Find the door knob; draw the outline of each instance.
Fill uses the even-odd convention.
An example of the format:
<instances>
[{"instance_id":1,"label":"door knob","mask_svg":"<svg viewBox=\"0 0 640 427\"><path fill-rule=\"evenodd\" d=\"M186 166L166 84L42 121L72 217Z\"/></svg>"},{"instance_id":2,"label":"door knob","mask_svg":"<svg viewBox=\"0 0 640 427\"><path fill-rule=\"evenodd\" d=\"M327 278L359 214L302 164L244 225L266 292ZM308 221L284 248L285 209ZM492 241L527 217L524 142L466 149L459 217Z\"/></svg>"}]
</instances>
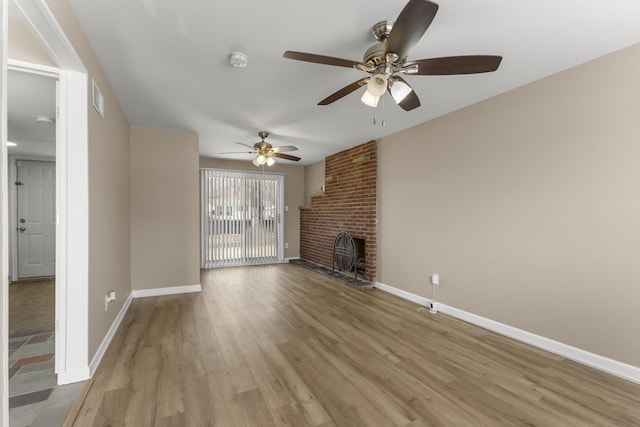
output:
<instances>
[{"instance_id":1,"label":"door knob","mask_svg":"<svg viewBox=\"0 0 640 427\"><path fill-rule=\"evenodd\" d=\"M20 227L19 230L20 233L24 233L26 229L25 227Z\"/></svg>"},{"instance_id":2,"label":"door knob","mask_svg":"<svg viewBox=\"0 0 640 427\"><path fill-rule=\"evenodd\" d=\"M20 223L25 223L26 221L26 219L22 218L18 221L20 221Z\"/></svg>"}]
</instances>

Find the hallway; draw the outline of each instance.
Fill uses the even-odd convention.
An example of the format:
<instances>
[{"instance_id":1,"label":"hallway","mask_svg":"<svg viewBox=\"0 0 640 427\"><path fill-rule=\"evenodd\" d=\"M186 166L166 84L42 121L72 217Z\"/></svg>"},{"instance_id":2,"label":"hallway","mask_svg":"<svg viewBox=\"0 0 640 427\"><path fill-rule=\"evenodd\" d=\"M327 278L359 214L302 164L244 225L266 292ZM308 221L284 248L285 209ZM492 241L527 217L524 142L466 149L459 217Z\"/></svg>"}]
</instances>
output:
<instances>
[{"instance_id":1,"label":"hallway","mask_svg":"<svg viewBox=\"0 0 640 427\"><path fill-rule=\"evenodd\" d=\"M47 279L23 281L11 283L9 287L9 393L10 427L35 426L61 426L84 383L78 383L62 386L56 386L55 362L55 280Z\"/></svg>"}]
</instances>

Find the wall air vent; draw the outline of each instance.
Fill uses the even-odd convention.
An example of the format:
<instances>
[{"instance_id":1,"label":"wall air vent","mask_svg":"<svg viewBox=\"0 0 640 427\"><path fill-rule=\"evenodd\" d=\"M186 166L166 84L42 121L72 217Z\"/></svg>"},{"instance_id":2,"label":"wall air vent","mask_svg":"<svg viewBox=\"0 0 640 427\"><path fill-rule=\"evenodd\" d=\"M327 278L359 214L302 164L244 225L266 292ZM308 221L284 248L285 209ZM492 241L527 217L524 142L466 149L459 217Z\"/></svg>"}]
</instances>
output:
<instances>
[{"instance_id":1,"label":"wall air vent","mask_svg":"<svg viewBox=\"0 0 640 427\"><path fill-rule=\"evenodd\" d=\"M103 95L98 86L95 80L96 79L92 79L93 106L102 119L104 119L104 99Z\"/></svg>"}]
</instances>

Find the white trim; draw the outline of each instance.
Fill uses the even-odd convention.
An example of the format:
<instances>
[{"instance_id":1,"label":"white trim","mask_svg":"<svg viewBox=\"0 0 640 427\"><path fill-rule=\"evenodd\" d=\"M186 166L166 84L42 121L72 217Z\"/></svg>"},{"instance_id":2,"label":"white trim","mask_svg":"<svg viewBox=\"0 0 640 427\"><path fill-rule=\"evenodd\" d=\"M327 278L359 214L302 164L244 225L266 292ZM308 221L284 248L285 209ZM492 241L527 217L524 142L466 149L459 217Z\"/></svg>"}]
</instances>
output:
<instances>
[{"instance_id":1,"label":"white trim","mask_svg":"<svg viewBox=\"0 0 640 427\"><path fill-rule=\"evenodd\" d=\"M79 366L77 368L63 372L57 374L58 385L64 385L82 381L84 381L90 378L89 367L87 366Z\"/></svg>"},{"instance_id":2,"label":"white trim","mask_svg":"<svg viewBox=\"0 0 640 427\"><path fill-rule=\"evenodd\" d=\"M633 382L640 384L640 368L602 356L544 337L471 313L437 302L438 311L469 323L541 349ZM428 299L376 281L375 287L386 292L427 307L432 301Z\"/></svg>"},{"instance_id":3,"label":"white trim","mask_svg":"<svg viewBox=\"0 0 640 427\"><path fill-rule=\"evenodd\" d=\"M374 286L376 288L399 297L418 304L423 306L428 307L432 301L430 299L416 295L394 287L378 282L376 282Z\"/></svg>"},{"instance_id":4,"label":"white trim","mask_svg":"<svg viewBox=\"0 0 640 427\"><path fill-rule=\"evenodd\" d=\"M2 373L0 377L2 381L1 387L0 418L0 425L9 426L9 411L8 366L8 287L9 253L8 239L5 233L8 233L9 224L8 219L8 198L6 181L8 177L7 170L7 150L6 146L7 136L7 72L6 65L7 61L8 11L8 0L0 0L0 31L2 31L0 38L0 84L0 184L3 188L0 188L0 222L2 239L0 243L1 247L0 272L1 312L2 319L0 323L0 338L3 342L0 346L0 357Z\"/></svg>"},{"instance_id":5,"label":"white trim","mask_svg":"<svg viewBox=\"0 0 640 427\"><path fill-rule=\"evenodd\" d=\"M57 205L59 222L56 237L56 269L56 281L65 284L58 289L57 285L56 306L57 337L62 339L56 350L56 366L60 385L68 378L73 378L77 381L89 378L88 357L89 242L88 157L88 95L87 74L73 71L62 71L59 80L60 109L58 121L61 130L66 130L66 134L61 134L61 143L56 145L57 181L60 192ZM58 356L58 351L63 352L64 358ZM83 378L78 378L83 374L87 375Z\"/></svg>"},{"instance_id":6,"label":"white trim","mask_svg":"<svg viewBox=\"0 0 640 427\"><path fill-rule=\"evenodd\" d=\"M57 68L39 64L22 61L14 59L8 59L7 68L8 70L15 71L58 79L61 70Z\"/></svg>"},{"instance_id":7,"label":"white trim","mask_svg":"<svg viewBox=\"0 0 640 427\"><path fill-rule=\"evenodd\" d=\"M89 365L89 374L92 378L106 352L126 313L133 299L133 294L130 293L120 310L114 321L102 341Z\"/></svg>"},{"instance_id":8,"label":"white trim","mask_svg":"<svg viewBox=\"0 0 640 427\"><path fill-rule=\"evenodd\" d=\"M38 40L45 48L57 66L68 71L76 71L86 73L86 68L48 6L46 0L13 0L18 12L23 15L24 20L28 25Z\"/></svg>"},{"instance_id":9,"label":"white trim","mask_svg":"<svg viewBox=\"0 0 640 427\"><path fill-rule=\"evenodd\" d=\"M169 287L146 289L133 290L132 293L133 298L139 298L159 296L172 295L178 294L189 293L201 292L202 290L201 284L195 284L193 285L188 285Z\"/></svg>"}]
</instances>

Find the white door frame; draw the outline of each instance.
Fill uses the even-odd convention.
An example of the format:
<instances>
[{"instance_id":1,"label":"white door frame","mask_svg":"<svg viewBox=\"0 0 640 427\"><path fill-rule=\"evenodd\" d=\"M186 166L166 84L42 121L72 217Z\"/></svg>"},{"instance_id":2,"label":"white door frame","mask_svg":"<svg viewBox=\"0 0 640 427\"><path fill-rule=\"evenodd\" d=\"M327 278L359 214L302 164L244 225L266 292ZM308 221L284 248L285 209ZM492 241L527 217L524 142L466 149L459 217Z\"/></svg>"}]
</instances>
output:
<instances>
[{"instance_id":1,"label":"white door frame","mask_svg":"<svg viewBox=\"0 0 640 427\"><path fill-rule=\"evenodd\" d=\"M87 70L49 8L45 0L13 0L36 36L59 68L54 68L16 61L8 61L8 67L21 71L56 75L59 81L57 99L58 104L56 146L56 304L56 371L58 375L58 384L65 384L84 380L90 377L88 358L88 247L89 206L88 201L88 83ZM3 218L8 218L6 192L3 192ZM5 271L9 270L8 257L3 257ZM3 322L8 323L8 312L3 310ZM7 179L5 163L3 182ZM5 345L9 345L4 335Z\"/></svg>"},{"instance_id":2,"label":"white door frame","mask_svg":"<svg viewBox=\"0 0 640 427\"><path fill-rule=\"evenodd\" d=\"M0 425L9 426L8 371L8 268L9 264L8 257L9 247L7 238L4 233L8 230L9 225L7 216L8 210L8 200L4 190L7 186L5 182L7 175L7 149L6 145L7 135L6 91L7 73L6 66L7 52L8 0L0 0L1 13L0 32L1 30L0 41L0 81L2 86L0 90L0 134L0 181L2 197L0 201L2 215L0 215L0 224L2 228L3 238L0 243L2 247L1 254L0 283L2 295L0 312L2 316L1 329L0 335L2 340L0 359L3 372L0 376L2 378L1 391L2 400L0 404Z\"/></svg>"}]
</instances>

